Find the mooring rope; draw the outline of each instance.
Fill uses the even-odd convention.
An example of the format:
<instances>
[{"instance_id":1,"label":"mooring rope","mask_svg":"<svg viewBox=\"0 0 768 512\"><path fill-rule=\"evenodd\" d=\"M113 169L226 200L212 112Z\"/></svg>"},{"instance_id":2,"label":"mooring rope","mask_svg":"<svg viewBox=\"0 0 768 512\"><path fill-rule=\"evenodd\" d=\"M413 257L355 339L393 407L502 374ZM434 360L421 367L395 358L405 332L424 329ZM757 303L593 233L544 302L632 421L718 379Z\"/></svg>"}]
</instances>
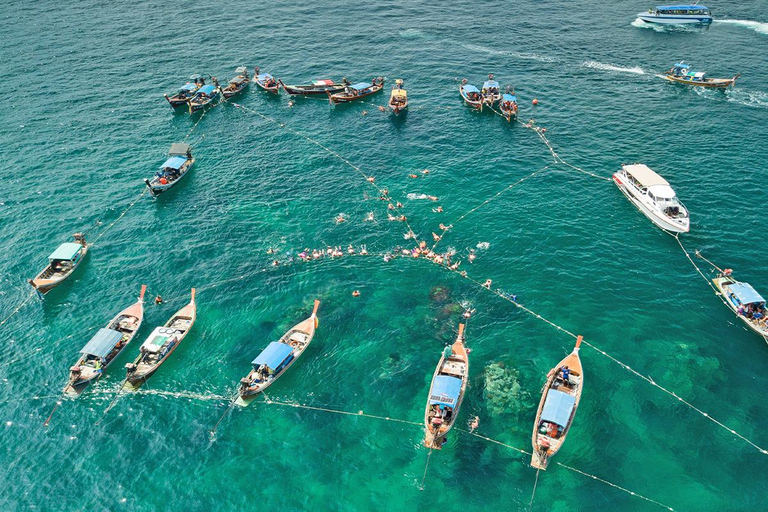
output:
<instances>
[{"instance_id":1,"label":"mooring rope","mask_svg":"<svg viewBox=\"0 0 768 512\"><path fill-rule=\"evenodd\" d=\"M117 218L105 227L93 241L91 245L95 244L98 240L102 238L107 231L108 231L130 211L138 201L142 197L146 194L148 189L146 187L127 207Z\"/></svg>"},{"instance_id":2,"label":"mooring rope","mask_svg":"<svg viewBox=\"0 0 768 512\"><path fill-rule=\"evenodd\" d=\"M36 294L36 290L33 290L9 315L0 322L0 326L2 326L10 320L14 316L28 303L33 299Z\"/></svg>"}]
</instances>

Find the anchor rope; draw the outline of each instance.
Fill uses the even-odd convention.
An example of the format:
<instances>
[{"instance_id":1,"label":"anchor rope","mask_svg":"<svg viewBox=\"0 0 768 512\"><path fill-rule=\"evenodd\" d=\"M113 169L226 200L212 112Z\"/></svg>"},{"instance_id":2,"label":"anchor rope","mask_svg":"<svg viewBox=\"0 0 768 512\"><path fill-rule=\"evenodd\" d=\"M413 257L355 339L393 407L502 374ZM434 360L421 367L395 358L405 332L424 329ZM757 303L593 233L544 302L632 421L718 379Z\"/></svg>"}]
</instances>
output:
<instances>
[{"instance_id":1,"label":"anchor rope","mask_svg":"<svg viewBox=\"0 0 768 512\"><path fill-rule=\"evenodd\" d=\"M0 322L0 326L2 326L10 320L14 316L28 303L32 300L35 295L35 291L33 290L11 313Z\"/></svg>"},{"instance_id":2,"label":"anchor rope","mask_svg":"<svg viewBox=\"0 0 768 512\"><path fill-rule=\"evenodd\" d=\"M119 221L133 208L140 198L144 196L147 192L146 187L127 207L118 217L105 227L93 241L90 245L96 244L104 235L108 231Z\"/></svg>"}]
</instances>

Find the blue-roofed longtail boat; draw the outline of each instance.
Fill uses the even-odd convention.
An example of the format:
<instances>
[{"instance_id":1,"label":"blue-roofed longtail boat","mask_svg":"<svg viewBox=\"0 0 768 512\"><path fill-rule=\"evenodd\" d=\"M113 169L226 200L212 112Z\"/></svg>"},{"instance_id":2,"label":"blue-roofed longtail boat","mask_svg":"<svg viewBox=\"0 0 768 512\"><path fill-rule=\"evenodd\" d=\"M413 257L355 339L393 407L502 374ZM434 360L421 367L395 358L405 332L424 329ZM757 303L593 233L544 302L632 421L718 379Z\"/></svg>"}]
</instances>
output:
<instances>
[{"instance_id":1,"label":"blue-roofed longtail boat","mask_svg":"<svg viewBox=\"0 0 768 512\"><path fill-rule=\"evenodd\" d=\"M283 83L282 80L278 79L279 84L289 95L316 95L343 91L351 83L344 77L341 82L337 83L329 79L313 80L311 84L297 85L288 85Z\"/></svg>"},{"instance_id":2,"label":"blue-roofed longtail boat","mask_svg":"<svg viewBox=\"0 0 768 512\"><path fill-rule=\"evenodd\" d=\"M724 89L734 85L735 81L740 75L739 73L732 78L708 78L704 72L697 72L691 71L690 65L682 62L674 64L670 69L665 72L664 78L670 81L687 85L710 88L715 88Z\"/></svg>"},{"instance_id":3,"label":"blue-roofed longtail boat","mask_svg":"<svg viewBox=\"0 0 768 512\"><path fill-rule=\"evenodd\" d=\"M145 179L145 183L153 196L156 196L172 187L176 184L183 178L193 165L194 161L191 151L191 145L184 143L173 143L169 151L169 157L161 167L154 177L150 180Z\"/></svg>"},{"instance_id":4,"label":"blue-roofed longtail boat","mask_svg":"<svg viewBox=\"0 0 768 512\"><path fill-rule=\"evenodd\" d=\"M531 464L534 468L546 470L549 459L557 453L563 444L568 433L580 400L583 386L583 373L579 353L582 336L578 336L575 347L572 352L549 371L543 390L535 421L532 437L533 450Z\"/></svg>"},{"instance_id":5,"label":"blue-roofed longtail boat","mask_svg":"<svg viewBox=\"0 0 768 512\"><path fill-rule=\"evenodd\" d=\"M195 289L191 288L191 301L176 313L161 327L155 328L140 348L140 354L133 363L126 364L127 374L122 388L128 390L136 390L160 367L180 344L190 331L196 319Z\"/></svg>"},{"instance_id":6,"label":"blue-roofed longtail boat","mask_svg":"<svg viewBox=\"0 0 768 512\"><path fill-rule=\"evenodd\" d=\"M76 233L72 236L76 239L74 243L65 243L59 246L49 257L49 262L46 268L37 275L34 279L30 279L29 282L39 293L45 294L60 284L73 273L83 260L88 251L88 246L84 235L80 233Z\"/></svg>"},{"instance_id":7,"label":"blue-roofed longtail boat","mask_svg":"<svg viewBox=\"0 0 768 512\"><path fill-rule=\"evenodd\" d=\"M395 85L392 89L388 105L394 114L398 115L402 112L406 111L408 106L408 100L407 91L403 87L403 79L397 79Z\"/></svg>"},{"instance_id":8,"label":"blue-roofed longtail boat","mask_svg":"<svg viewBox=\"0 0 768 512\"><path fill-rule=\"evenodd\" d=\"M260 73L260 68L255 66L254 71L254 81L256 85L266 91L277 94L279 93L279 84L277 80L270 74L266 73Z\"/></svg>"},{"instance_id":9,"label":"blue-roofed longtail boat","mask_svg":"<svg viewBox=\"0 0 768 512\"><path fill-rule=\"evenodd\" d=\"M277 341L271 342L252 362L252 369L247 376L240 381L236 404L246 406L255 396L264 391L278 379L306 350L313 338L318 324L317 313L320 304L320 300L315 300L313 310L309 318L295 325L289 330Z\"/></svg>"},{"instance_id":10,"label":"blue-roofed longtail boat","mask_svg":"<svg viewBox=\"0 0 768 512\"><path fill-rule=\"evenodd\" d=\"M430 387L425 413L425 434L424 445L431 449L440 449L456 420L465 392L468 380L468 352L464 344L464 324L459 324L458 335L452 346L446 346L435 371Z\"/></svg>"},{"instance_id":11,"label":"blue-roofed longtail boat","mask_svg":"<svg viewBox=\"0 0 768 512\"><path fill-rule=\"evenodd\" d=\"M234 71L238 74L221 90L224 98L229 98L243 91L248 86L250 79L246 66L240 66Z\"/></svg>"},{"instance_id":12,"label":"blue-roofed longtail boat","mask_svg":"<svg viewBox=\"0 0 768 512\"><path fill-rule=\"evenodd\" d=\"M501 112L503 117L509 122L513 120L517 119L517 115L518 109L517 99L513 91L511 93L508 89L502 96L499 106Z\"/></svg>"},{"instance_id":13,"label":"blue-roofed longtail boat","mask_svg":"<svg viewBox=\"0 0 768 512\"><path fill-rule=\"evenodd\" d=\"M481 92L483 104L491 106L495 105L501 99L500 86L498 82L494 80L493 74L488 74L488 80L484 82Z\"/></svg>"},{"instance_id":14,"label":"blue-roofed longtail boat","mask_svg":"<svg viewBox=\"0 0 768 512\"><path fill-rule=\"evenodd\" d=\"M478 108L481 110L483 105L482 98L480 91L474 85L468 84L466 79L463 79L459 87L460 94L466 103L473 107Z\"/></svg>"},{"instance_id":15,"label":"blue-roofed longtail boat","mask_svg":"<svg viewBox=\"0 0 768 512\"><path fill-rule=\"evenodd\" d=\"M344 103L351 102L374 94L382 90L385 82L384 78L378 77L373 79L369 84L364 82L353 84L348 86L342 91L332 94L329 92L327 93L331 104Z\"/></svg>"},{"instance_id":16,"label":"blue-roofed longtail boat","mask_svg":"<svg viewBox=\"0 0 768 512\"><path fill-rule=\"evenodd\" d=\"M100 329L80 351L81 356L77 363L70 368L70 376L68 384L64 387L64 393L71 395L79 395L92 383L101 378L105 369L114 361L136 335L141 326L144 314L144 297L146 290L146 285L142 285L140 295L137 302L117 314L105 327Z\"/></svg>"},{"instance_id":17,"label":"blue-roofed longtail boat","mask_svg":"<svg viewBox=\"0 0 768 512\"><path fill-rule=\"evenodd\" d=\"M768 343L768 313L765 306L766 301L750 284L736 281L733 277L731 269L725 269L713 281L728 307L752 330L764 338Z\"/></svg>"},{"instance_id":18,"label":"blue-roofed longtail boat","mask_svg":"<svg viewBox=\"0 0 768 512\"><path fill-rule=\"evenodd\" d=\"M713 22L713 18L710 9L702 5L697 4L673 5L660 5L650 9L646 12L642 12L637 15L639 19L646 23L667 24L709 24Z\"/></svg>"},{"instance_id":19,"label":"blue-roofed longtail boat","mask_svg":"<svg viewBox=\"0 0 768 512\"><path fill-rule=\"evenodd\" d=\"M221 89L217 82L213 85L203 85L188 102L190 114L194 112L205 108L210 105L220 97L221 93Z\"/></svg>"},{"instance_id":20,"label":"blue-roofed longtail boat","mask_svg":"<svg viewBox=\"0 0 768 512\"><path fill-rule=\"evenodd\" d=\"M205 85L204 79L200 74L195 74L190 77L188 82L183 86L174 94L170 96L166 94L165 97L172 107L186 106L188 101L194 96L198 89Z\"/></svg>"}]
</instances>

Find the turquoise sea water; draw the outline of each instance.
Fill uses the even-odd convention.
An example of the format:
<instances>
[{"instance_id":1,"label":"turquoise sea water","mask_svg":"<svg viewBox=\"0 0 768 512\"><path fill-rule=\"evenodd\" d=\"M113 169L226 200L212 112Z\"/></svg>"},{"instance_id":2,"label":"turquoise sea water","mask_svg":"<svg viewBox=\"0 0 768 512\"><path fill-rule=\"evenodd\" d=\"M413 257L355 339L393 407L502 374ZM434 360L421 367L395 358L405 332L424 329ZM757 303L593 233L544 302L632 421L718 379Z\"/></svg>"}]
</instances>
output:
<instances>
[{"instance_id":1,"label":"turquoise sea water","mask_svg":"<svg viewBox=\"0 0 768 512\"><path fill-rule=\"evenodd\" d=\"M420 422L431 376L445 342L453 340L463 305L477 309L467 328L471 379L458 424L478 414L483 435L527 451L543 376L571 349L574 340L461 277L423 260L382 261L381 253L410 245L403 223L387 221L386 205L361 175L317 146L281 127L280 122L333 149L391 192L416 233L425 238L553 159L535 132L461 105L456 79L480 84L488 72L517 88L522 119L535 118L564 160L607 178L624 163L644 162L666 177L692 212L692 230L680 240L768 294L763 183L768 143L767 3L710 4L717 21L707 30L655 30L631 25L643 2L525 3L485 2L432 7L405 2L370 4L345 1L307 5L142 2L55 4L10 2L0 8L5 29L0 45L0 74L4 79L0 181L0 319L30 294L26 281L44 265L46 256L74 232L89 229L93 240L134 201L172 143L190 136L198 162L182 184L155 200L145 195L96 242L78 274L41 300L31 301L0 329L1 508L5 510L241 510L252 506L340 510L526 510L536 476L524 454L457 432L430 460L424 492L420 487L427 457L419 426L268 404L234 410L225 418L213 443L208 434L256 353L311 311L312 298L321 299L320 326L309 351L270 389L269 398ZM454 225L439 246L456 248L470 276L516 296L521 303L594 344L765 448L768 407L763 397L768 348L721 304L672 239L635 210L613 185L559 164L517 186ZM556 460L680 510L763 510L766 455L590 348L582 349L586 388L571 433ZM172 112L163 98L195 71L228 79L242 63L298 84L314 78L404 78L412 106L404 119L379 112L388 92L360 104L332 108L322 100L268 96L254 87L236 100L250 110L223 103L200 118ZM93 332L134 300L142 282L168 303L148 306L141 334L96 387L60 406L47 430L42 428L77 354ZM190 287L198 287L198 321L184 343L136 395L125 397L96 425L144 337L186 302ZM655 505L555 464L540 476L532 510L663 510ZM731 92L695 91L668 84L654 75L681 58L716 76L743 74ZM364 243L373 255L289 264L288 250ZM278 248L281 265L273 268L267 248ZM480 245L474 263L466 261L467 251Z\"/></svg>"}]
</instances>

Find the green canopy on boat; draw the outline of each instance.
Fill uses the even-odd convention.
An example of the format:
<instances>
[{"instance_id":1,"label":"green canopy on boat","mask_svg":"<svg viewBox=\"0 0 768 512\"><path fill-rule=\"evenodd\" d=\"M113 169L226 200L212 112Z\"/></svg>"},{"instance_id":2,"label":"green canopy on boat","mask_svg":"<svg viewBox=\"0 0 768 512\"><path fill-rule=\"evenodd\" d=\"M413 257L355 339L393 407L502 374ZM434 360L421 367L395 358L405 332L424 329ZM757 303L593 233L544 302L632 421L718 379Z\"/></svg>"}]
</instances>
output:
<instances>
[{"instance_id":1,"label":"green canopy on boat","mask_svg":"<svg viewBox=\"0 0 768 512\"><path fill-rule=\"evenodd\" d=\"M77 255L83 246L78 243L65 243L60 246L49 256L49 260L73 260Z\"/></svg>"}]
</instances>

